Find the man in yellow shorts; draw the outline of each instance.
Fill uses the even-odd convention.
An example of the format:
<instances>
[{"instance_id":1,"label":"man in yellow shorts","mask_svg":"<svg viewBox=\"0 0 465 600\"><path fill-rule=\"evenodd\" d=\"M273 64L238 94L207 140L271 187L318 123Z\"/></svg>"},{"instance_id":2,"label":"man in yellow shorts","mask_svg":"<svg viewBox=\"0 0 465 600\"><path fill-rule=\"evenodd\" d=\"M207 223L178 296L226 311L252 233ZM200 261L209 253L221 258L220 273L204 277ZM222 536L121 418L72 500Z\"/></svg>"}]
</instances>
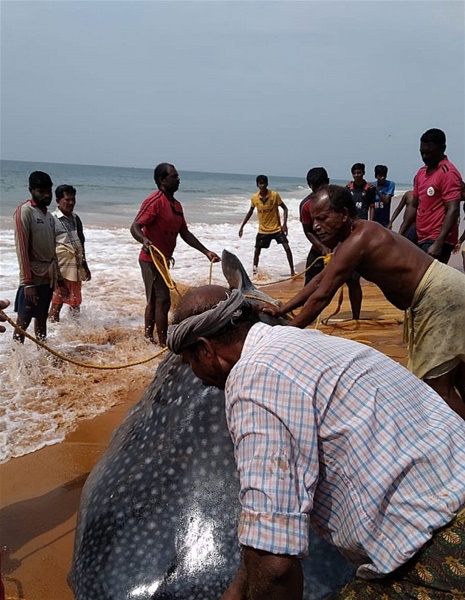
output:
<instances>
[{"instance_id":1,"label":"man in yellow shorts","mask_svg":"<svg viewBox=\"0 0 465 600\"><path fill-rule=\"evenodd\" d=\"M268 178L264 175L257 175L256 182L259 192L252 196L250 208L244 219L239 231L239 237L242 237L244 227L251 217L256 207L257 209L259 227L256 239L253 267L253 273L256 274L258 269L259 259L262 248L269 248L273 238L279 244L283 245L291 272L291 276L295 275L292 253L287 238L287 225L288 209L277 192L268 189ZM281 225L280 217L278 207L281 207L283 211L283 224Z\"/></svg>"}]
</instances>

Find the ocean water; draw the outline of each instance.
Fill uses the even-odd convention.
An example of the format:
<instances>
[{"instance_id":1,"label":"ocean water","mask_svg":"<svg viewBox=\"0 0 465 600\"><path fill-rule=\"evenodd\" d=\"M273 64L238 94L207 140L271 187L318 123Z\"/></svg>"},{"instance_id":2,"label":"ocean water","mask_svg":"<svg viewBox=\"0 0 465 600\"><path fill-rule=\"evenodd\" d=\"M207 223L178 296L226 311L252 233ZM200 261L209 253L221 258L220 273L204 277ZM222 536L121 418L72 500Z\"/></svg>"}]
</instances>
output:
<instances>
[{"instance_id":1,"label":"ocean water","mask_svg":"<svg viewBox=\"0 0 465 600\"><path fill-rule=\"evenodd\" d=\"M55 186L68 182L77 188L76 211L83 221L86 238L86 253L93 280L83 284L83 302L79 319L72 319L64 305L61 322L48 325L48 344L57 351L84 362L103 365L124 364L152 356L160 348L146 343L143 337L143 314L145 299L138 261L139 245L128 231L141 203L154 188L153 170L147 169L1 161L0 249L1 253L0 298L8 298L12 304L5 312L15 320L12 307L18 283L18 270L12 225L12 215L17 205L29 197L27 183L30 172L38 169L49 173ZM7 333L0 335L0 376L2 381L0 408L0 462L31 452L41 447L62 441L67 433L75 427L79 419L93 417L126 398L128 394L149 384L160 358L143 365L112 371L94 370L60 362L28 340L22 347L11 341L12 328L7 324ZM242 238L238 238L238 229L250 205L250 196L256 191L254 175L187 172L180 171L181 182L177 197L183 205L189 227L205 246L219 254L226 249L236 254L251 274L257 224L255 214L247 224ZM270 188L278 191L289 209L289 241L296 266L303 269L309 246L298 219L299 202L308 194L305 178L275 177L269 174ZM176 263L170 274L180 289L210 281L210 265L206 258L179 239L174 255ZM262 251L257 283L266 283L283 279L290 275L283 248L272 242L270 249ZM215 263L212 270L212 283L225 284L220 265ZM398 185L399 198L409 185ZM32 323L28 331L33 334Z\"/></svg>"}]
</instances>

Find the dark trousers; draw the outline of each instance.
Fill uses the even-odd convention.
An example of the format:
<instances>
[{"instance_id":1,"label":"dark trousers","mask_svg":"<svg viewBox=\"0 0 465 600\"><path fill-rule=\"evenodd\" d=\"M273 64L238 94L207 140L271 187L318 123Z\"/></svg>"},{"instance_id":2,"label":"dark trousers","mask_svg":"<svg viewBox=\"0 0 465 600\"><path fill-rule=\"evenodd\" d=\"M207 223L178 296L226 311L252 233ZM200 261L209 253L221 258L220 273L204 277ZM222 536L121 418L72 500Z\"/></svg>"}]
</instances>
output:
<instances>
[{"instance_id":1,"label":"dark trousers","mask_svg":"<svg viewBox=\"0 0 465 600\"><path fill-rule=\"evenodd\" d=\"M437 259L441 263L447 264L449 260L454 247L452 244L444 243L441 254ZM429 248L430 248L436 240L428 239L418 244L423 251L428 252Z\"/></svg>"},{"instance_id":2,"label":"dark trousers","mask_svg":"<svg viewBox=\"0 0 465 600\"><path fill-rule=\"evenodd\" d=\"M317 275L324 269L324 261L321 257L309 270L308 267L321 255L312 249L311 249L308 255L306 263L306 267L305 278L305 286Z\"/></svg>"}]
</instances>

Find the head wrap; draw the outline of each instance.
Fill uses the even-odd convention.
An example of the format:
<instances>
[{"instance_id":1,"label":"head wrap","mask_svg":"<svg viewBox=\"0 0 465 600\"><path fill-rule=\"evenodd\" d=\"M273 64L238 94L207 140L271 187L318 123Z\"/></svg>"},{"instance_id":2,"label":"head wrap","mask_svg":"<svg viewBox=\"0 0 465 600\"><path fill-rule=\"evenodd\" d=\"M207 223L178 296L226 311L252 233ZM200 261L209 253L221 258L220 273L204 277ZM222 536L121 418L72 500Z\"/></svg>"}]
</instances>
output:
<instances>
[{"instance_id":1,"label":"head wrap","mask_svg":"<svg viewBox=\"0 0 465 600\"><path fill-rule=\"evenodd\" d=\"M242 314L240 307L248 301L239 290L234 289L227 297L212 308L200 314L188 317L176 325L172 325L168 328L167 343L168 348L174 353L178 354L188 346L194 343L200 337L207 337L217 332Z\"/></svg>"}]
</instances>

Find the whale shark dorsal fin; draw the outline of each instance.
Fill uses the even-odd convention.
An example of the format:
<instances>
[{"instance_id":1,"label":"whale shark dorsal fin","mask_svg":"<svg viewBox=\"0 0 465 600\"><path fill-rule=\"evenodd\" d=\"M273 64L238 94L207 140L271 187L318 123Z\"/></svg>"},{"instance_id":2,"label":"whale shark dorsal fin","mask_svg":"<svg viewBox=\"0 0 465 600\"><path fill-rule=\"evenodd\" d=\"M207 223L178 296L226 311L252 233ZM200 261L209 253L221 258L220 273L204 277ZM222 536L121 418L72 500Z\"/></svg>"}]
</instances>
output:
<instances>
[{"instance_id":1,"label":"whale shark dorsal fin","mask_svg":"<svg viewBox=\"0 0 465 600\"><path fill-rule=\"evenodd\" d=\"M243 292L247 291L256 290L247 273L245 270L243 265L237 256L225 249L222 253L222 262L221 262L223 273L231 289L238 289Z\"/></svg>"}]
</instances>

